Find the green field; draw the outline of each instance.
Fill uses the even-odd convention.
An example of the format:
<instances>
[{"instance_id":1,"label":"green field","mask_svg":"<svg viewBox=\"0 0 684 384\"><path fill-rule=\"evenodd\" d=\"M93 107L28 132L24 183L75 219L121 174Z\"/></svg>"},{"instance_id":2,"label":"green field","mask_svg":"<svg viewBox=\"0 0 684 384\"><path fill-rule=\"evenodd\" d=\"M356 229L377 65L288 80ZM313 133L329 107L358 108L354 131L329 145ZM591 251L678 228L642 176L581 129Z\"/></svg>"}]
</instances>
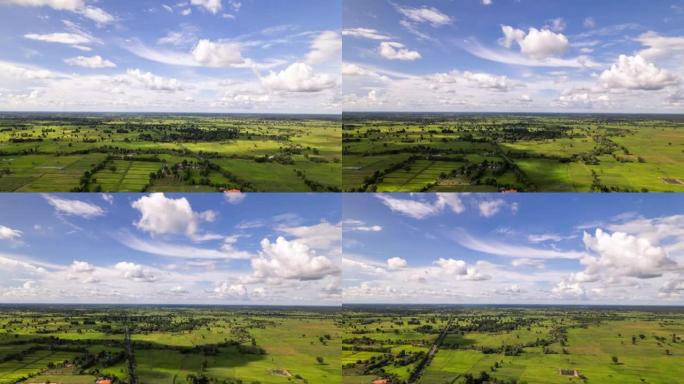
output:
<instances>
[{"instance_id":1,"label":"green field","mask_svg":"<svg viewBox=\"0 0 684 384\"><path fill-rule=\"evenodd\" d=\"M420 191L443 192L547 191L578 192L630 192L663 191L684 192L684 117L680 115L552 115L434 114L344 113L342 142L343 158L342 170L344 191L413 192Z\"/></svg>"},{"instance_id":2,"label":"green field","mask_svg":"<svg viewBox=\"0 0 684 384\"><path fill-rule=\"evenodd\" d=\"M0 117L0 192L58 192L81 191L126 192L171 191L184 192L238 189L242 191L339 191L341 184L341 131L339 120L333 116L296 116L199 115L65 114L36 114L2 113Z\"/></svg>"},{"instance_id":3,"label":"green field","mask_svg":"<svg viewBox=\"0 0 684 384\"><path fill-rule=\"evenodd\" d=\"M680 307L671 308L643 307L638 308L586 307L473 308L424 306L387 309L372 309L368 306L345 306L343 328L343 383L368 383L377 378L387 378L393 383L443 384L525 383L530 384L591 383L611 384L638 383L662 384L679 383L684 374L684 310ZM404 364L395 346L415 346L424 350L426 343L437 346L434 355L422 355L418 363Z\"/></svg>"},{"instance_id":4,"label":"green field","mask_svg":"<svg viewBox=\"0 0 684 384\"><path fill-rule=\"evenodd\" d=\"M119 383L131 383L134 377L141 384L206 383L262 383L267 384L340 382L340 357L341 333L337 325L337 312L328 308L286 309L199 307L170 308L158 307L125 307L27 306L15 307L5 305L0 307L0 384L35 383L86 384L102 377L112 378Z\"/></svg>"}]
</instances>

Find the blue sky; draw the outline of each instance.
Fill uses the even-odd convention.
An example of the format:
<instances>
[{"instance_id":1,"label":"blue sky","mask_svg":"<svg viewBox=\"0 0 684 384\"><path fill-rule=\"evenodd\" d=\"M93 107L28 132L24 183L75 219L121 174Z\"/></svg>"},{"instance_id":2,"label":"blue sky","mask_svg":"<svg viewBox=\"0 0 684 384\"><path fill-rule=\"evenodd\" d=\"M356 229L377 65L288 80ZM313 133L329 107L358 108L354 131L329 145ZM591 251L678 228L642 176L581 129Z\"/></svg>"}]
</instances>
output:
<instances>
[{"instance_id":1,"label":"blue sky","mask_svg":"<svg viewBox=\"0 0 684 384\"><path fill-rule=\"evenodd\" d=\"M343 3L343 101L345 110L521 111L684 112L684 1L676 0L645 3L639 0L613 1L480 0L426 1L378 1L348 0Z\"/></svg>"},{"instance_id":2,"label":"blue sky","mask_svg":"<svg viewBox=\"0 0 684 384\"><path fill-rule=\"evenodd\" d=\"M310 0L287 2L276 0L178 0L174 1L54 0L1 0L0 5L0 82L0 108L7 110L112 111L297 112L339 113L341 3Z\"/></svg>"},{"instance_id":3,"label":"blue sky","mask_svg":"<svg viewBox=\"0 0 684 384\"><path fill-rule=\"evenodd\" d=\"M537 303L564 304L583 303L606 304L683 304L684 279L683 266L684 260L684 198L675 194L385 194L368 195L350 194L343 197L344 211L343 282L344 302L425 303Z\"/></svg>"},{"instance_id":4,"label":"blue sky","mask_svg":"<svg viewBox=\"0 0 684 384\"><path fill-rule=\"evenodd\" d=\"M236 194L114 194L10 194L0 200L0 302L70 302L175 303L336 304L339 300L339 266L341 231L339 224L341 212L340 196L328 194Z\"/></svg>"}]
</instances>

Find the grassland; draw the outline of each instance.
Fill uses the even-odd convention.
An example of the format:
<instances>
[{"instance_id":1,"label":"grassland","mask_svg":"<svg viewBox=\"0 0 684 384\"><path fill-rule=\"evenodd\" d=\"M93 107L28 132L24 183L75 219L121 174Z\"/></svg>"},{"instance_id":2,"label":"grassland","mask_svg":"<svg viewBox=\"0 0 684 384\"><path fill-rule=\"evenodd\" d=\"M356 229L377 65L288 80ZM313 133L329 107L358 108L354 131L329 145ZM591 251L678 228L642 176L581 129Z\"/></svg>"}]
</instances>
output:
<instances>
[{"instance_id":1,"label":"grassland","mask_svg":"<svg viewBox=\"0 0 684 384\"><path fill-rule=\"evenodd\" d=\"M610 384L641 383L660 384L679 383L684 375L684 308L551 307L507 308L465 307L398 307L375 309L368 307L345 306L343 329L343 384L369 383L375 378L388 378L392 383L443 384L521 383L534 384L593 383ZM432 356L423 354L418 361L405 365L395 347L400 345L402 349L415 348L425 349L427 345L434 345L435 352Z\"/></svg>"},{"instance_id":2,"label":"grassland","mask_svg":"<svg viewBox=\"0 0 684 384\"><path fill-rule=\"evenodd\" d=\"M343 191L408 192L412 191L459 192L465 191L486 192L507 190L551 192L624 191L665 191L684 192L684 115L655 116L621 115L500 115L344 113L343 118Z\"/></svg>"},{"instance_id":3,"label":"grassland","mask_svg":"<svg viewBox=\"0 0 684 384\"><path fill-rule=\"evenodd\" d=\"M280 383L311 383L340 382L340 359L341 333L337 325L337 312L328 308L288 309L200 307L112 307L92 306L84 307L62 306L1 306L0 311L0 384L29 383L45 383L76 384L94 383L97 378L108 377L119 383L163 384L184 383L224 383L228 384L249 383L275 384Z\"/></svg>"},{"instance_id":4,"label":"grassland","mask_svg":"<svg viewBox=\"0 0 684 384\"><path fill-rule=\"evenodd\" d=\"M339 120L334 117L304 116L188 115L30 114L0 113L0 192L38 192L85 191L125 192L170 191L185 192L236 189L243 191L339 191L341 184L341 131Z\"/></svg>"}]
</instances>

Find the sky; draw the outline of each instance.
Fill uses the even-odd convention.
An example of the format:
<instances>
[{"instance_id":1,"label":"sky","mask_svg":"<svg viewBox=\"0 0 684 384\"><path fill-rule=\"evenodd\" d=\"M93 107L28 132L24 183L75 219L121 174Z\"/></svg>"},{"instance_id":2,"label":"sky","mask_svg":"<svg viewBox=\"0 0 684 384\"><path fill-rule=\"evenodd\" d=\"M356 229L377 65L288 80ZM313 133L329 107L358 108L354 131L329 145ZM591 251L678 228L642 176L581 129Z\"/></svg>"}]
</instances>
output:
<instances>
[{"instance_id":1,"label":"sky","mask_svg":"<svg viewBox=\"0 0 684 384\"><path fill-rule=\"evenodd\" d=\"M4 194L0 203L0 303L107 303L196 304L339 305L341 297L340 281L341 239L341 198L335 194L245 194L237 193L215 194L68 194Z\"/></svg>"},{"instance_id":2,"label":"sky","mask_svg":"<svg viewBox=\"0 0 684 384\"><path fill-rule=\"evenodd\" d=\"M25 111L90 111L336 113L340 111L341 17L341 1L299 0L295 1L263 0L0 0L0 110Z\"/></svg>"},{"instance_id":3,"label":"sky","mask_svg":"<svg viewBox=\"0 0 684 384\"><path fill-rule=\"evenodd\" d=\"M431 1L381 0L344 0L343 5L343 81L342 98L345 111L486 111L539 112L625 112L684 113L684 0L645 1L641 0L602 1L588 0L435 0Z\"/></svg>"},{"instance_id":4,"label":"sky","mask_svg":"<svg viewBox=\"0 0 684 384\"><path fill-rule=\"evenodd\" d=\"M500 304L549 304L684 305L684 197L680 194L345 194L343 198L343 303Z\"/></svg>"}]
</instances>

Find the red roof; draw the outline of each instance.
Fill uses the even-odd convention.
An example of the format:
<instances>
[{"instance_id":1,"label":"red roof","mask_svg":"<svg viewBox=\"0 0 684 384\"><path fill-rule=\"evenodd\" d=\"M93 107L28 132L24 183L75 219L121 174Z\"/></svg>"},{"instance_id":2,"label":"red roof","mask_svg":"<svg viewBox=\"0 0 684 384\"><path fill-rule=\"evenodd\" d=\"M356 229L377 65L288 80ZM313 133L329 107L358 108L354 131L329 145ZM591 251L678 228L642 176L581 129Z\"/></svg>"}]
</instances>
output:
<instances>
[{"instance_id":1,"label":"red roof","mask_svg":"<svg viewBox=\"0 0 684 384\"><path fill-rule=\"evenodd\" d=\"M112 384L112 380L110 379L98 379L96 382L96 384Z\"/></svg>"}]
</instances>

